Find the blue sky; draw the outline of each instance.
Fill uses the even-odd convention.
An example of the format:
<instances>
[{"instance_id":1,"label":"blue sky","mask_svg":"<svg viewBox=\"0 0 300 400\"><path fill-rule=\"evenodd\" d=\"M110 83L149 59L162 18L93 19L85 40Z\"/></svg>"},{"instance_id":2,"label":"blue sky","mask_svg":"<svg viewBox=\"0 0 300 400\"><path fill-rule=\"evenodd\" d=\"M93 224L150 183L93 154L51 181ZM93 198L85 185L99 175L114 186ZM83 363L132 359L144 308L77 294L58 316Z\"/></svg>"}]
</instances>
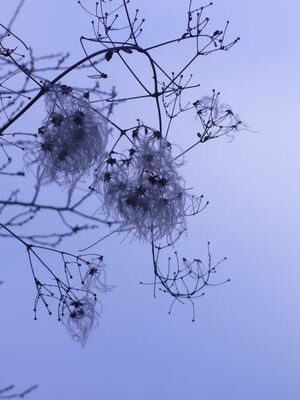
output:
<instances>
[{"instance_id":1,"label":"blue sky","mask_svg":"<svg viewBox=\"0 0 300 400\"><path fill-rule=\"evenodd\" d=\"M153 299L151 288L139 286L138 281L151 279L150 249L146 245L116 237L98 249L105 254L109 282L117 287L103 299L104 310L98 327L93 331L86 347L82 348L71 340L61 325L46 315L41 315L38 322L33 321L32 307L34 291L23 250L11 240L1 240L2 258L0 302L1 334L0 387L14 382L22 388L37 382L41 387L30 395L32 399L95 398L134 400L160 398L170 399L201 398L208 400L265 400L298 399L300 394L299 371L299 303L300 299L299 240L299 132L297 121L299 98L299 52L297 48L299 3L292 0L284 2L218 0L208 12L213 26L220 27L227 19L231 20L229 35L241 37L241 41L228 53L211 55L194 65L194 80L201 83L199 95L207 95L213 87L220 91L224 102L229 103L250 128L239 133L233 142L223 139L209 142L191 152L186 158L183 173L189 185L210 200L210 206L202 214L190 221L188 234L178 245L182 254L193 258L206 256L206 240L212 241L212 256L217 260L225 256L229 257L219 272L220 280L231 277L230 283L207 291L196 307L196 323L191 323L191 309L187 306L177 306L172 315L168 315L169 299L163 296ZM71 51L73 61L83 56L78 37L90 34L89 17L71 0L43 2L31 0L24 7L15 26L16 31L39 53ZM145 42L153 42L180 30L184 24L185 0L141 1L137 4L146 17ZM19 129L35 129L43 118L41 103L19 123ZM144 114L151 120L153 111L137 107L133 109L121 108L117 115L120 120ZM172 50L160 56L172 69L184 55ZM193 122L181 119L176 126L179 140L193 128ZM116 69L111 71L112 83L126 91L131 89ZM1 0L1 17L3 21L9 16L15 1ZM76 250L91 239L84 236L73 241L72 245Z\"/></svg>"}]
</instances>

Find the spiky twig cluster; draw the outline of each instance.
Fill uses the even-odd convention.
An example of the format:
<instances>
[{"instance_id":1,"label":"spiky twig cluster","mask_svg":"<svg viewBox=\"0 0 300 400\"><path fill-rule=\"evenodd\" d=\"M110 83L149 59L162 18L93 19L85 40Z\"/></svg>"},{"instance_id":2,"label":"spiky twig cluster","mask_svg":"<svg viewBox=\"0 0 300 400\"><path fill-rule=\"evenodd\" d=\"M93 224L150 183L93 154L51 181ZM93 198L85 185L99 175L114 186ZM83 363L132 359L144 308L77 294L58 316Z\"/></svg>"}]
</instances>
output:
<instances>
[{"instance_id":1,"label":"spiky twig cluster","mask_svg":"<svg viewBox=\"0 0 300 400\"><path fill-rule=\"evenodd\" d=\"M154 296L156 296L157 287L161 292L169 294L173 299L168 313L171 314L172 309L176 302L183 303L188 300L192 307L192 321L195 321L195 309L194 300L201 297L205 294L204 290L208 287L213 286L218 286L230 281L229 279L222 282L214 283L211 282L211 276L217 272L217 268L222 262L226 260L226 257L215 263L212 262L210 243L207 244L208 260L206 263L198 258L191 261L184 257L181 260L176 250L173 257L170 256L162 263L160 259L161 253L166 249L156 245L152 241L152 257L154 272L154 282L149 284L154 286ZM139 282L144 285L147 283Z\"/></svg>"}]
</instances>

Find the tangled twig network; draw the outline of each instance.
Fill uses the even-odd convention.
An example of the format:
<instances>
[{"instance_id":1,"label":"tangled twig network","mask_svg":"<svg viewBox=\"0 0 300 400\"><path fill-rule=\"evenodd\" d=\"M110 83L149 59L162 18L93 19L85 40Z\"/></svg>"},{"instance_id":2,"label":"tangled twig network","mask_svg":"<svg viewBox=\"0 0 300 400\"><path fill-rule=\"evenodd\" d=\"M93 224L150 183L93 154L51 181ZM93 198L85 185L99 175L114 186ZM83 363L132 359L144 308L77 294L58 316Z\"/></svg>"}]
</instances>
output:
<instances>
[{"instance_id":1,"label":"tangled twig network","mask_svg":"<svg viewBox=\"0 0 300 400\"><path fill-rule=\"evenodd\" d=\"M211 282L212 275L216 273L218 268L226 259L226 257L213 264L210 247L210 242L207 243L208 260L204 263L201 259L196 258L191 261L184 257L180 258L177 251L162 262L159 260L162 252L166 248L158 247L152 242L152 255L154 271L154 282L150 284L154 286L154 296L156 296L156 289L162 292L170 295L173 299L169 309L169 314L171 314L174 305L178 302L183 304L187 301L192 305L192 321L195 321L195 307L194 300L205 295L205 289L212 286L220 286L231 280L229 279L217 282ZM149 283L140 282L141 284L148 285Z\"/></svg>"},{"instance_id":2,"label":"tangled twig network","mask_svg":"<svg viewBox=\"0 0 300 400\"><path fill-rule=\"evenodd\" d=\"M0 197L0 238L12 237L25 246L36 291L34 314L35 320L42 305L51 316L53 308L57 310L57 319L63 323L75 341L85 344L92 327L96 326L103 307L97 293L102 295L113 288L106 285L103 257L95 254L76 255L56 248L64 240L85 231L97 231L100 224L114 229L88 247L92 247L116 232L127 234L151 245L154 280L151 284L170 296L174 304L178 302L191 302L194 317L194 300L202 295L204 288L211 286L210 280L219 263L212 264L208 246L208 264L198 259L179 258L176 252L164 262L161 251L173 246L187 228L187 218L200 213L207 205L202 196L193 196L182 175L183 156L210 140L224 136L230 138L242 127L239 118L227 105L220 103L218 91L206 96L198 94L199 82L195 82L191 68L196 60L215 53L227 51L238 42L239 38L228 40L229 21L222 30L211 27L206 12L212 3L202 6L195 5L193 0L187 1L186 25L173 36L151 44L151 36L143 43L143 28L146 23L139 10L132 10L130 0L99 0L91 10L84 0L76 2L92 20L92 36L81 36L80 43L84 53L81 59L67 66L68 52L36 57L29 46L11 30L13 24L0 24L0 175L4 194ZM45 98L46 114L37 133L35 129L17 132L11 128L35 103ZM21 186L12 186L11 182L28 176L20 167L18 153L25 151L26 166L35 174L30 193ZM80 80L71 86L63 85L63 81L71 82L71 72L88 71L84 75L96 83L81 86ZM179 48L180 66L166 63L163 53L172 52L174 48ZM184 141L177 141L173 133L182 131L180 119L186 117ZM124 103L130 107L128 115L115 113L115 107ZM49 196L49 183L57 183L55 196ZM195 130L188 122L188 115L198 122ZM124 79L116 92L115 86L119 78ZM114 76L115 66L122 65ZM180 146L180 154L172 154ZM175 54L168 61L175 60Z\"/></svg>"},{"instance_id":3,"label":"tangled twig network","mask_svg":"<svg viewBox=\"0 0 300 400\"><path fill-rule=\"evenodd\" d=\"M81 178L89 174L91 169L96 165L100 164L104 156L105 147L107 143L109 132L107 121L102 115L94 110L88 101L88 94L81 97L76 97L71 87L63 85L55 85L50 87L45 97L46 99L47 117L43 126L39 129L38 146L34 148L33 152L29 157L29 164L37 164L38 168L38 174L42 183L56 182L65 185L70 185L74 184Z\"/></svg>"}]
</instances>

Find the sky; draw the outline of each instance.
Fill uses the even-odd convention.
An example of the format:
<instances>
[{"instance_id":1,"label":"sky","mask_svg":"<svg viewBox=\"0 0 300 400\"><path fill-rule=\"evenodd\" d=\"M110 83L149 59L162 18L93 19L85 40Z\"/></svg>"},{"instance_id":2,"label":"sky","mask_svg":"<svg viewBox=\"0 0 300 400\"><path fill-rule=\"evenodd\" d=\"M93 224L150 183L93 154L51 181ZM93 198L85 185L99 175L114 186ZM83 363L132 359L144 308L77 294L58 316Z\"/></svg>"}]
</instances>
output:
<instances>
[{"instance_id":1,"label":"sky","mask_svg":"<svg viewBox=\"0 0 300 400\"><path fill-rule=\"evenodd\" d=\"M21 389L37 383L40 387L27 398L45 400L70 398L77 400L89 398L115 400L202 398L206 400L298 399L300 394L299 371L299 325L300 280L299 213L300 193L298 181L300 167L299 152L300 141L297 123L299 83L298 75L300 59L297 47L299 4L296 0L276 1L216 1L208 11L212 25L218 28L230 19L229 37L241 36L241 40L230 52L215 54L200 60L193 66L194 82L200 82L199 96L208 95L213 87L220 91L224 102L230 104L247 126L233 141L223 138L205 143L187 155L182 171L187 184L210 201L209 207L202 213L189 221L188 232L178 245L181 255L192 258L206 258L206 242L210 241L214 261L227 257L218 274L220 280L231 278L230 284L209 288L196 305L196 321L192 323L190 306L177 305L171 316L167 314L171 300L164 296L153 297L152 288L139 285L139 281L150 281L152 272L149 246L117 236L96 249L105 255L108 282L116 287L103 300L103 313L85 348L72 341L64 329L55 319L41 313L38 321L33 320L34 289L23 249L15 241L1 239L1 276L0 299L1 305L0 388L13 383ZM73 0L43 2L31 0L26 2L15 24L15 31L40 54L69 50L74 61L83 56L79 41L80 35L91 35L90 19ZM133 11L137 5L146 19L142 42L152 44L183 29L187 0L131 1ZM122 105L115 115L121 122L142 116L149 121L156 116L141 103L134 106ZM36 107L15 126L19 129L37 129L42 118L43 104ZM130 92L133 88L115 65L110 68L110 80L121 92ZM194 120L182 118L177 122L175 134L182 147L194 125ZM159 55L170 70L181 62L185 55L172 46L169 52ZM8 19L17 1L0 0L2 22ZM76 250L91 242L91 238L84 235L66 244ZM81 76L78 86L88 78ZM49 190L49 202L54 194ZM137 65L143 68L142 60Z\"/></svg>"}]
</instances>

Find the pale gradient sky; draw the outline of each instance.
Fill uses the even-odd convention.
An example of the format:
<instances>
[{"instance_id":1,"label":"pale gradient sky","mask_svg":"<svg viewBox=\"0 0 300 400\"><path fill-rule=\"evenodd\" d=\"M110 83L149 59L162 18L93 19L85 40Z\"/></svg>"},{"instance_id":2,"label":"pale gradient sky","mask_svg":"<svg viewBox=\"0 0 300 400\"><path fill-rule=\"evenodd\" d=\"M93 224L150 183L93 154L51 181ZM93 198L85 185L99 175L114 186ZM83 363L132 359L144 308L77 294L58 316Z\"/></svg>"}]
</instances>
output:
<instances>
[{"instance_id":1,"label":"pale gradient sky","mask_svg":"<svg viewBox=\"0 0 300 400\"><path fill-rule=\"evenodd\" d=\"M105 255L109 283L117 286L103 301L104 310L98 327L93 331L85 349L73 342L56 319L41 314L38 322L33 321L34 290L24 253L12 240L1 240L2 265L0 278L5 281L0 290L1 345L0 350L0 388L13 382L21 388L36 383L41 386L27 398L48 400L73 399L139 400L144 399L266 400L299 399L300 317L300 252L299 239L300 215L298 210L300 202L299 177L300 166L299 151L300 142L297 115L299 111L299 76L300 58L298 44L298 33L300 6L299 1L216 0L208 13L217 29L229 18L231 22L229 35L241 37L241 41L227 54L214 54L194 66L195 81L200 81L199 97L207 94L215 87L252 130L238 133L234 142L221 139L207 143L192 152L186 159L184 175L189 185L210 199L210 208L189 223L189 234L179 245L182 255L205 258L205 242L211 240L213 257L219 259L226 255L228 260L220 272L220 279L230 277L232 283L206 291L207 295L198 301L196 323L191 322L190 307L177 306L172 316L168 315L169 299L161 296L154 300L151 289L139 286L138 281L152 279L150 252L148 246L117 237L98 250ZM83 56L78 37L90 34L89 19L73 0L28 0L15 25L15 31L39 53L71 51L74 61ZM183 13L188 0L132 0L133 9L136 3L146 17L145 42L153 42L180 30L184 24ZM38 106L18 127L36 129L42 118ZM0 0L1 22L6 21L16 1ZM134 118L145 112L146 117L151 119L151 110L140 109L120 109L118 117L123 119L131 112ZM113 83L125 90L128 84L117 71L111 71ZM164 56L170 67L180 61L178 53L170 52ZM188 123L183 120L178 123L178 135L182 138L190 129ZM90 241L88 237L74 240L73 247L77 249Z\"/></svg>"}]
</instances>

